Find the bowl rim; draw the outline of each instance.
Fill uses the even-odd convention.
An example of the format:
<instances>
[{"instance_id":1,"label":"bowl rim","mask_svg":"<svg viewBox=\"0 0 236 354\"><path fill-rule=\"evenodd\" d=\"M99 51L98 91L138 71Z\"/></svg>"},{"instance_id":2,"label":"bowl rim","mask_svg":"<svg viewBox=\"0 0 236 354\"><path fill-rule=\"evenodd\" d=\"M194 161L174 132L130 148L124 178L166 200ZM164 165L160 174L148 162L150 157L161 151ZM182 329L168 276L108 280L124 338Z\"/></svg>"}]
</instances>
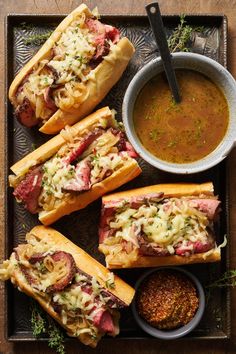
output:
<instances>
[{"instance_id":1,"label":"bowl rim","mask_svg":"<svg viewBox=\"0 0 236 354\"><path fill-rule=\"evenodd\" d=\"M236 130L236 123L231 118L226 134L220 143L211 153L200 159L192 162L180 164L178 163L173 163L166 161L160 159L147 150L142 144L138 138L132 126L132 116L130 119L128 111L131 104L133 106L138 94L144 86L149 80L145 80L145 74L148 74L155 65L162 65L162 60L159 56L146 64L136 73L130 82L124 96L122 107L122 118L127 136L137 153L147 162L153 166L167 172L179 174L191 174L204 171L220 163L229 153L236 143L236 135L234 131ZM228 70L215 60L200 54L180 52L178 53L173 53L172 55L174 66L175 64L175 59L186 61L189 59L212 67L214 71L218 70L226 78L227 86L231 86L236 95L236 82L235 80ZM135 97L134 89L138 85L138 92ZM142 78L144 83L140 84Z\"/></svg>"},{"instance_id":2,"label":"bowl rim","mask_svg":"<svg viewBox=\"0 0 236 354\"><path fill-rule=\"evenodd\" d=\"M192 281L197 290L198 294L199 302L199 306L192 320L185 325L176 329L170 330L164 330L158 329L148 324L138 313L136 306L136 294L133 300L131 306L133 315L136 321L141 328L147 333L156 338L169 340L172 339L176 339L182 337L186 335L194 329L196 328L203 316L205 308L205 294L202 285L196 276L190 272L183 268L176 266L161 266L163 267L158 267L149 270L140 276L135 285L135 290L137 291L142 282L150 275L156 272L167 270L173 270L181 273L185 275Z\"/></svg>"}]
</instances>

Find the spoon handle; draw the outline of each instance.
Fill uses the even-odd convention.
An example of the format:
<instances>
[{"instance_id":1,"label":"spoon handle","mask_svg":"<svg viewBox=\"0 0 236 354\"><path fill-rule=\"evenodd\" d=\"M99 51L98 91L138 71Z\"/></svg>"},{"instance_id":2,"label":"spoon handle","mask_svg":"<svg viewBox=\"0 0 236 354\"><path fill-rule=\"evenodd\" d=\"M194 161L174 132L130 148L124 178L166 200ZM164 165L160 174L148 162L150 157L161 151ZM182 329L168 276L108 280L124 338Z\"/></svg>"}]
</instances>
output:
<instances>
[{"instance_id":1,"label":"spoon handle","mask_svg":"<svg viewBox=\"0 0 236 354\"><path fill-rule=\"evenodd\" d=\"M178 103L181 101L178 83L177 82L175 72L172 65L172 58L169 49L165 33L162 19L158 2L154 2L149 4L145 7L154 36L159 49L167 79L173 96L176 103Z\"/></svg>"}]
</instances>

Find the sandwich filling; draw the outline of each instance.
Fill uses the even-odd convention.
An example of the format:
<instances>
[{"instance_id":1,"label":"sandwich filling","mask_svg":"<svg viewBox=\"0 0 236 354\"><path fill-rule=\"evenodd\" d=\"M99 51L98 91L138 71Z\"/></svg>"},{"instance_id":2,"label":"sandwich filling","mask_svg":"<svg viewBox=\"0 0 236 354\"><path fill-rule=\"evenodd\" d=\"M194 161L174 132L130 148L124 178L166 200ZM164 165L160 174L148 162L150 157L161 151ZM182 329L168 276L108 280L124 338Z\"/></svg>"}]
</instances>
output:
<instances>
[{"instance_id":1,"label":"sandwich filling","mask_svg":"<svg viewBox=\"0 0 236 354\"><path fill-rule=\"evenodd\" d=\"M108 288L103 287L94 276L89 275L77 267L73 255L64 251L50 239L51 242L38 239L34 234L27 234L27 244L20 245L15 249L10 258L1 265L0 270L0 279L3 280L11 279L14 283L14 275L22 284L27 284L31 291L44 300L61 321L66 327L69 335L78 337L83 334L91 338L95 341L99 340L102 335L107 334L114 336L118 334L119 330L118 322L119 318L119 314L118 309L127 306L127 305L108 290L115 287L114 274L110 273L106 283Z\"/></svg>"},{"instance_id":2,"label":"sandwich filling","mask_svg":"<svg viewBox=\"0 0 236 354\"><path fill-rule=\"evenodd\" d=\"M107 257L107 262L114 257L121 260L122 263L131 260L135 261L140 256L164 256L175 255L187 257L192 254L203 253L215 248L213 224L218 212L220 202L214 197L211 198L202 196L199 197L165 198L164 193L154 193L148 195L136 197L126 200L124 199L112 202L104 203L102 213L99 233L100 243L99 248Z\"/></svg>"},{"instance_id":3,"label":"sandwich filling","mask_svg":"<svg viewBox=\"0 0 236 354\"><path fill-rule=\"evenodd\" d=\"M13 194L19 202L23 202L26 208L32 213L36 213L42 211L49 211L55 209L64 200L73 198L79 194L90 190L93 186L109 177L115 172L124 166L128 162L132 161L137 155L127 140L122 130L120 130L115 120L110 123L105 119L101 119L90 131L86 130L79 136L73 136L70 129L65 130L61 133L66 141L56 154L44 163L33 167L23 176L19 179L13 176L10 177L10 184L15 188Z\"/></svg>"},{"instance_id":4,"label":"sandwich filling","mask_svg":"<svg viewBox=\"0 0 236 354\"><path fill-rule=\"evenodd\" d=\"M93 75L93 71L100 63L114 48L120 37L119 30L112 26L103 24L92 13L90 18L83 13L78 15L70 24L61 35L60 39L53 46L47 57L39 61L25 78L18 88L13 101L16 116L21 123L26 126L31 127L41 122L43 124L59 109L66 111L79 107L86 99L88 95L86 84Z\"/></svg>"}]
</instances>

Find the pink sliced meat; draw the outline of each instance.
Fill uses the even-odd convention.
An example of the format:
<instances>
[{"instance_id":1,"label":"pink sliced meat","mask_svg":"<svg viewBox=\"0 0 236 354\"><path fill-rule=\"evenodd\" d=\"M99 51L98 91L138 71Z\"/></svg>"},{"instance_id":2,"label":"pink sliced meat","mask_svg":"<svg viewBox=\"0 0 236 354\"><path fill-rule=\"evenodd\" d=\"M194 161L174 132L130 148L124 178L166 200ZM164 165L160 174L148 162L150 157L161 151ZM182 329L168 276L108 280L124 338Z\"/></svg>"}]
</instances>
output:
<instances>
[{"instance_id":1,"label":"pink sliced meat","mask_svg":"<svg viewBox=\"0 0 236 354\"><path fill-rule=\"evenodd\" d=\"M98 232L99 236L99 243L103 243L105 239L113 234L115 230L111 230L109 226L109 223L115 214L116 213L116 209L113 205L112 207L103 207L102 210L101 215L99 228Z\"/></svg>"},{"instance_id":2,"label":"pink sliced meat","mask_svg":"<svg viewBox=\"0 0 236 354\"><path fill-rule=\"evenodd\" d=\"M202 253L206 252L210 250L214 247L214 241L213 237L209 235L209 237L208 242L204 243L200 241L193 242L188 240L187 245L184 246L180 244L177 248L176 246L175 252L177 255L184 256L188 256L191 254L195 254Z\"/></svg>"},{"instance_id":3,"label":"pink sliced meat","mask_svg":"<svg viewBox=\"0 0 236 354\"><path fill-rule=\"evenodd\" d=\"M32 107L28 98L26 96L23 100L23 103L17 106L14 113L16 117L20 123L27 127L32 127L38 124L38 121L35 115L34 109Z\"/></svg>"},{"instance_id":4,"label":"pink sliced meat","mask_svg":"<svg viewBox=\"0 0 236 354\"><path fill-rule=\"evenodd\" d=\"M57 106L56 106L54 101L52 97L52 90L51 86L50 86L46 88L44 92L44 100L47 108L53 111L54 113L57 109Z\"/></svg>"},{"instance_id":5,"label":"pink sliced meat","mask_svg":"<svg viewBox=\"0 0 236 354\"><path fill-rule=\"evenodd\" d=\"M209 219L212 220L214 219L219 209L220 201L215 199L191 199L189 202L190 206L191 206L197 209L206 214Z\"/></svg>"},{"instance_id":6,"label":"pink sliced meat","mask_svg":"<svg viewBox=\"0 0 236 354\"><path fill-rule=\"evenodd\" d=\"M41 192L42 186L42 181L43 173L42 168L43 167L39 166L29 172L26 176L15 189L13 193L17 200L21 202L25 205L25 208L29 211L34 214L38 212L38 199Z\"/></svg>"},{"instance_id":7,"label":"pink sliced meat","mask_svg":"<svg viewBox=\"0 0 236 354\"><path fill-rule=\"evenodd\" d=\"M120 33L118 29L114 27L109 25L105 25L105 27L106 37L108 38L115 44L119 41L120 37Z\"/></svg>"},{"instance_id":8,"label":"pink sliced meat","mask_svg":"<svg viewBox=\"0 0 236 354\"><path fill-rule=\"evenodd\" d=\"M73 150L70 154L65 160L66 163L69 164L73 162L80 157L83 153L89 146L91 144L105 131L101 129L96 129L96 130L90 133L82 140L77 148Z\"/></svg>"},{"instance_id":9,"label":"pink sliced meat","mask_svg":"<svg viewBox=\"0 0 236 354\"><path fill-rule=\"evenodd\" d=\"M94 68L101 62L104 56L108 55L110 48L109 40L111 40L114 44L118 42L120 37L120 35L119 30L112 26L103 24L99 21L95 19L86 19L86 24L91 32L94 34L95 38L96 47L96 51L91 61L90 60L90 65L93 69Z\"/></svg>"},{"instance_id":10,"label":"pink sliced meat","mask_svg":"<svg viewBox=\"0 0 236 354\"><path fill-rule=\"evenodd\" d=\"M115 330L115 328L111 314L107 311L108 310L102 309L94 316L93 321L94 325L102 332L110 334L113 334Z\"/></svg>"},{"instance_id":11,"label":"pink sliced meat","mask_svg":"<svg viewBox=\"0 0 236 354\"><path fill-rule=\"evenodd\" d=\"M125 151L127 151L127 153L128 153L130 157L135 158L139 157L139 156L135 151L132 145L127 141L125 143Z\"/></svg>"},{"instance_id":12,"label":"pink sliced meat","mask_svg":"<svg viewBox=\"0 0 236 354\"><path fill-rule=\"evenodd\" d=\"M99 35L104 34L105 36L106 28L105 30L105 25L100 22L99 20L90 18L85 20L87 21L85 22L88 27L90 31L97 35Z\"/></svg>"},{"instance_id":13,"label":"pink sliced meat","mask_svg":"<svg viewBox=\"0 0 236 354\"><path fill-rule=\"evenodd\" d=\"M70 191L79 192L89 190L91 187L90 179L91 171L91 166L89 161L85 159L78 163L76 167L75 172L76 177L69 181L63 188L63 190Z\"/></svg>"}]
</instances>

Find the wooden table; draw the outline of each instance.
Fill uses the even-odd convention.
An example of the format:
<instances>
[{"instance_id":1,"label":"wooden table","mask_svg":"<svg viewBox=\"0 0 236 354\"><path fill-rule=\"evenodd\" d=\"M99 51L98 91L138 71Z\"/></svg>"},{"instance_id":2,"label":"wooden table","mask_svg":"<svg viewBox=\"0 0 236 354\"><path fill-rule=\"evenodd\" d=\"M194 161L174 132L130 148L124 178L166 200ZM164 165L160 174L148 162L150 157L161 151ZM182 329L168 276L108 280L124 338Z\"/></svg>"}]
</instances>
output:
<instances>
[{"instance_id":1,"label":"wooden table","mask_svg":"<svg viewBox=\"0 0 236 354\"><path fill-rule=\"evenodd\" d=\"M195 342L191 340L183 340L171 342L159 341L129 341L121 340L114 342L101 342L97 349L93 350L76 343L69 343L67 346L68 353L111 353L150 353L165 353L180 354L189 353L193 354L198 353L214 354L227 353L236 353L236 291L232 290L232 339L226 342L210 341ZM200 14L225 14L228 18L228 68L236 79L236 0L158 0L163 14L181 13ZM0 141L4 141L4 39L4 18L7 13L31 13L54 14L68 13L80 4L81 1L71 0L0 0L0 86L0 116L2 120L0 124ZM46 343L19 343L15 345L4 340L4 285L0 283L0 354L15 353L35 353L35 354L52 352L48 347ZM236 187L236 148L231 153L228 159L230 191L230 227L231 253L231 268L236 267ZM112 13L128 14L132 13L137 14L145 14L144 5L151 1L137 0L101 0L99 1L85 1L90 8L94 8L98 4L100 13L114 14ZM4 153L4 142L0 147L0 229L2 233L0 240L0 260L4 259Z\"/></svg>"}]
</instances>

